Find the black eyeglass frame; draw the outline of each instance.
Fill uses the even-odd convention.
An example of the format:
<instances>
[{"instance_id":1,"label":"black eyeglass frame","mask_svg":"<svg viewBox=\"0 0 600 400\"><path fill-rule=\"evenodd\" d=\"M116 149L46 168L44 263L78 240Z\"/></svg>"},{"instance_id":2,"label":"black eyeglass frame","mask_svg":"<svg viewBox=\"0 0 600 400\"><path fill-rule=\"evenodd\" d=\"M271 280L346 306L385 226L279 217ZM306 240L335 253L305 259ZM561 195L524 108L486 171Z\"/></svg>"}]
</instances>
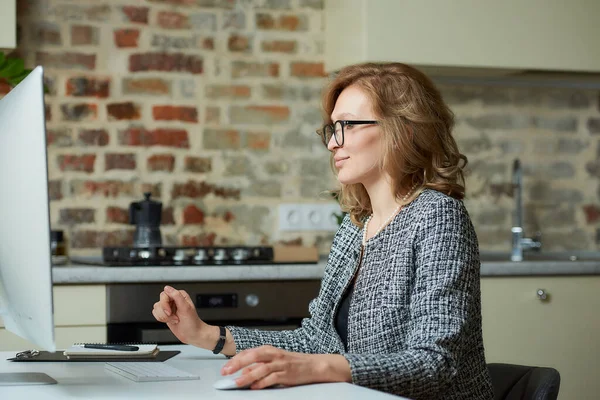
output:
<instances>
[{"instance_id":1,"label":"black eyeglass frame","mask_svg":"<svg viewBox=\"0 0 600 400\"><path fill-rule=\"evenodd\" d=\"M323 144L327 147L330 140L332 136L334 137L336 142L338 146L343 146L344 142L345 135L344 130L345 126L350 125L370 125L379 124L379 121L375 120L338 120L330 124L324 125L321 129L316 132L322 138ZM338 123L340 125L341 139L341 143L339 139L338 141L336 126ZM327 129L331 129L333 133L329 134L327 133Z\"/></svg>"}]
</instances>

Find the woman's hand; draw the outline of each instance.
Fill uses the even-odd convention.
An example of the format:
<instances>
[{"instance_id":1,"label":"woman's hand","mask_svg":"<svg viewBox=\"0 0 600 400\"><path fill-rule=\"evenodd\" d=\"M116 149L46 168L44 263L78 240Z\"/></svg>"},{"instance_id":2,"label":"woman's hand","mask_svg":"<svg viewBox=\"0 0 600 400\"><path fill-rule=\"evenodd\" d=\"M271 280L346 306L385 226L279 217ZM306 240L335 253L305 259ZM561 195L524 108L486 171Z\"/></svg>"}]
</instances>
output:
<instances>
[{"instance_id":1,"label":"woman's hand","mask_svg":"<svg viewBox=\"0 0 600 400\"><path fill-rule=\"evenodd\" d=\"M160 293L160 300L154 304L152 314L158 321L166 323L169 328L178 339L183 343L195 345L199 347L205 347L208 337L215 333L211 331L219 327L213 327L207 324L199 318L194 304L189 295L186 291L175 289L169 286L165 286L164 291Z\"/></svg>"},{"instance_id":2,"label":"woman's hand","mask_svg":"<svg viewBox=\"0 0 600 400\"><path fill-rule=\"evenodd\" d=\"M243 387L247 386L253 389L260 389L275 385L292 386L314 383L327 382L351 382L351 376L348 362L342 355L309 354L290 352L270 346L263 346L242 351L226 363L221 371L223 375L231 375L242 369L242 375L235 380L238 387Z\"/></svg>"}]
</instances>

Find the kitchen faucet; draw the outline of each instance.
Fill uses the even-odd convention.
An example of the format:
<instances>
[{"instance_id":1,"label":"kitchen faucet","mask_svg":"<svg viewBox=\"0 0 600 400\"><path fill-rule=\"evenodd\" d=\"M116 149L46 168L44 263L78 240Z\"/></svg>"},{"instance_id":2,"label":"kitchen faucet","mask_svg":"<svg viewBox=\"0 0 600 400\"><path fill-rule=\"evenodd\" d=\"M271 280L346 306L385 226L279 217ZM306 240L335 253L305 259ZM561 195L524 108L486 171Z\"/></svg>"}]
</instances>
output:
<instances>
[{"instance_id":1,"label":"kitchen faucet","mask_svg":"<svg viewBox=\"0 0 600 400\"><path fill-rule=\"evenodd\" d=\"M513 190L515 201L515 207L513 221L513 225L511 229L512 235L512 240L511 261L523 261L523 250L535 250L539 251L541 248L541 232L536 232L535 238L528 238L524 237L523 226L523 211L522 188L523 174L521 164L519 159L515 159L513 164L512 179Z\"/></svg>"}]
</instances>

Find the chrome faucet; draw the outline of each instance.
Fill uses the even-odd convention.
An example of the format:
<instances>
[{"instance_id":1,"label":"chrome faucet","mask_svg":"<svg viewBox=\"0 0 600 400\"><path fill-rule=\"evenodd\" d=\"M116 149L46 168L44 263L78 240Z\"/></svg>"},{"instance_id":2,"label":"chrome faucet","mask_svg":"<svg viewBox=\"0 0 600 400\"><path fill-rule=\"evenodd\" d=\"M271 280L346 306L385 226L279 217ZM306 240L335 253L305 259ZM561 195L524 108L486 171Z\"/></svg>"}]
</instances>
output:
<instances>
[{"instance_id":1,"label":"chrome faucet","mask_svg":"<svg viewBox=\"0 0 600 400\"><path fill-rule=\"evenodd\" d=\"M535 250L539 251L541 248L541 233L537 231L533 239L524 237L523 224L523 211L522 188L523 174L521 164L519 159L515 159L513 164L512 177L513 192L515 200L515 207L513 221L513 225L511 229L512 235L512 242L511 261L523 261L523 250Z\"/></svg>"}]
</instances>

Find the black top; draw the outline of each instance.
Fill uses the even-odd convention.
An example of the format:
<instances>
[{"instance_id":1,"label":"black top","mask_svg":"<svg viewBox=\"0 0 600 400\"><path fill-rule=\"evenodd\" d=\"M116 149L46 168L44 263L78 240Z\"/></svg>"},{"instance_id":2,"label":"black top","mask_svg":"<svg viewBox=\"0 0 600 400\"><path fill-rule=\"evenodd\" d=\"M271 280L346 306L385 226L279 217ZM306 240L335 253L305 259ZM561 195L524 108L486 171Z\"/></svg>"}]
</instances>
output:
<instances>
[{"instance_id":1,"label":"black top","mask_svg":"<svg viewBox=\"0 0 600 400\"><path fill-rule=\"evenodd\" d=\"M335 318L335 328L343 343L345 348L347 348L348 324L348 317L350 305L354 287L354 283L352 283L347 289L343 296L342 295L341 303L337 311Z\"/></svg>"}]
</instances>

